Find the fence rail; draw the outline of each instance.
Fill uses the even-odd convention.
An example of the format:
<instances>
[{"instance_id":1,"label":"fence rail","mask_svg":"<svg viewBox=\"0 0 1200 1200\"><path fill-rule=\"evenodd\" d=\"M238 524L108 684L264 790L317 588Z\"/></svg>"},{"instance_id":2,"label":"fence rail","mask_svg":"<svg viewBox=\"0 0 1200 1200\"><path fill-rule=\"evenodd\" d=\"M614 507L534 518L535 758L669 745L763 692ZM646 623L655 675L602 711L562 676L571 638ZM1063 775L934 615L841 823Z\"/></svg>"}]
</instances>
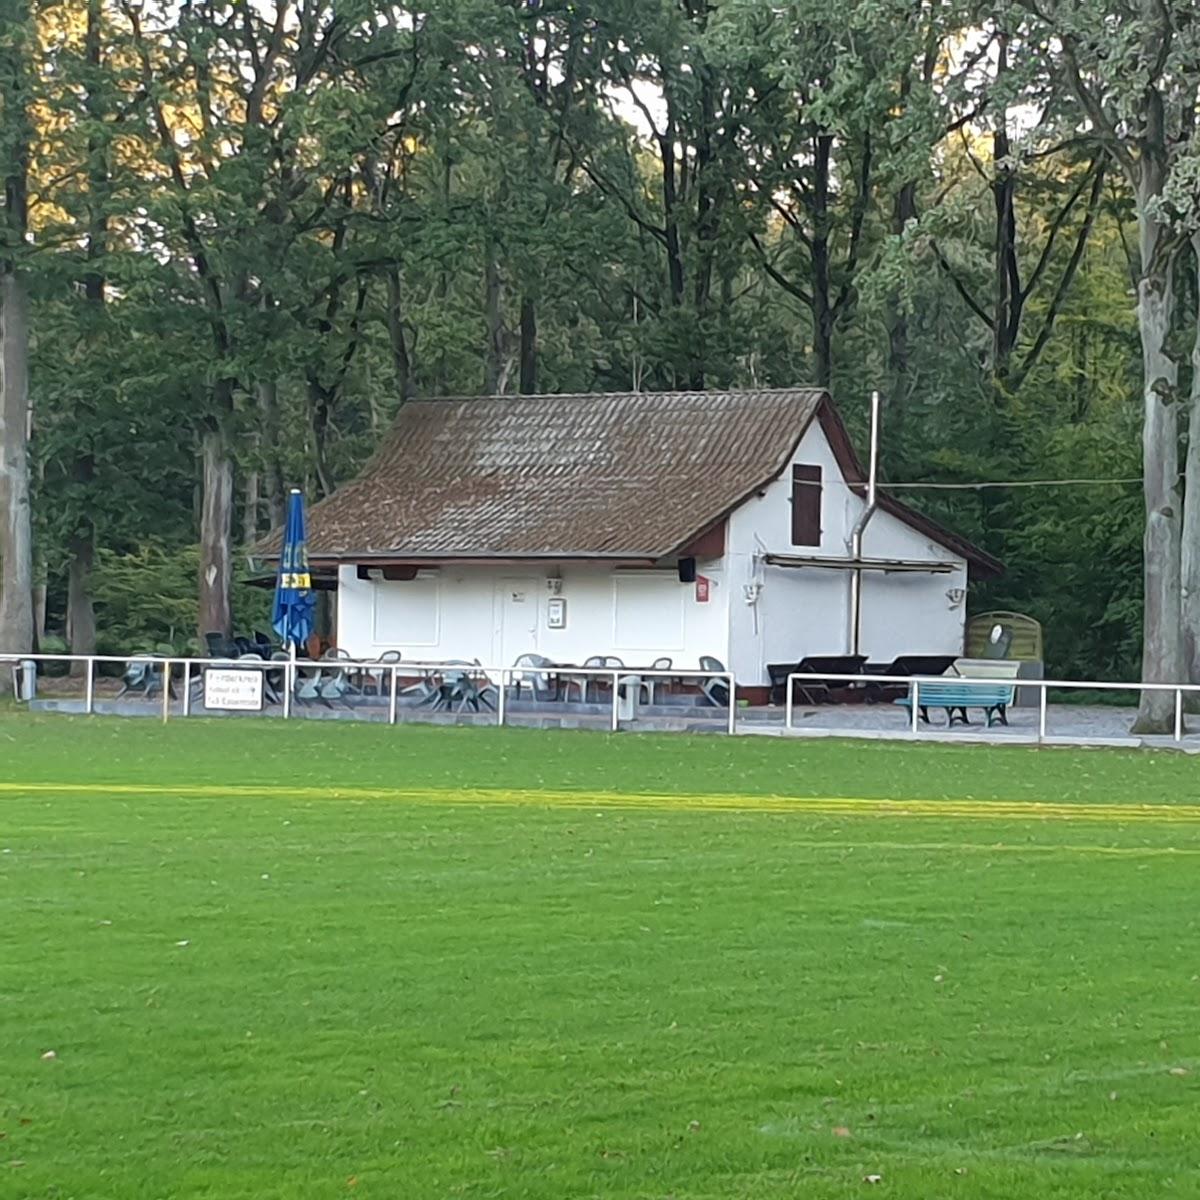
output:
<instances>
[{"instance_id":1,"label":"fence rail","mask_svg":"<svg viewBox=\"0 0 1200 1200\"><path fill-rule=\"evenodd\" d=\"M785 729L794 730L794 685L837 683L852 685L872 684L909 689L908 701L911 712L910 736L920 736L920 687L934 685L982 689L1011 688L1015 692L1029 688L1038 691L1038 742L1047 741L1047 719L1048 693L1052 690L1114 692L1166 692L1174 695L1173 740L1180 743L1183 738L1183 696L1200 693L1200 684L1142 682L1126 683L1100 681L980 677L871 675L842 673L792 673L786 677Z\"/></svg>"},{"instance_id":2,"label":"fence rail","mask_svg":"<svg viewBox=\"0 0 1200 1200\"><path fill-rule=\"evenodd\" d=\"M149 691L160 692L162 720L173 717L173 685L183 685L177 711L185 717L193 714L195 689L203 686L204 672L211 668L254 670L283 679L276 703L283 720L297 716L297 688L316 672L374 677L376 698L386 701L387 723L393 725L400 721L402 682L419 681L434 689L436 680L464 675L494 694L496 725L509 722L512 690L535 679L601 681L609 687L609 727L615 732L621 729L623 695L631 688L640 696L642 680L718 681L729 690L724 726L731 735L737 728L737 686L732 673L685 668L655 669L560 666L488 666L476 663L416 662L383 663L365 659L306 659L202 658L141 653L129 655L36 654L0 654L0 666L12 669L14 696L29 698L22 676L44 664L82 664L84 712L96 711L98 674L105 667L147 664L156 679ZM1166 693L1173 697L1173 741L1183 741L1185 697L1200 695L1200 684L1020 678L792 672L787 676L783 726L785 732L801 732L795 718L797 687L835 685L903 688L910 707L908 731L882 735L921 738L921 689L949 683L963 689L1010 689L1037 692L1036 741L1108 741L1104 738L1051 738L1046 727L1050 691ZM855 729L823 729L819 732L854 735ZM264 704L260 715L274 716Z\"/></svg>"},{"instance_id":3,"label":"fence rail","mask_svg":"<svg viewBox=\"0 0 1200 1200\"><path fill-rule=\"evenodd\" d=\"M161 671L161 680L153 689L162 691L162 720L171 719L172 688L176 682L182 682L181 709L183 717L191 716L193 687L203 686L203 673L210 668L236 669L283 675L284 685L279 699L283 720L294 716L296 692L304 672L323 672L375 677L388 680L388 724L398 723L400 681L414 679L431 683L435 677L466 676L495 690L497 725L505 725L508 714L510 688L535 678L567 677L584 679L583 697L589 680L608 684L611 690L610 729L620 731L622 692L631 689L640 694L642 680L720 681L728 688L726 731L735 733L737 695L732 672L685 668L659 669L579 667L555 664L499 667L463 662L420 662L403 660L396 663L354 659L309 659L201 658L140 653L124 655L29 654L0 654L0 663L11 668L14 698L30 699L22 679L30 670L47 663L83 664L85 713L95 712L97 665L112 664L128 669L132 664L146 664L153 671Z\"/></svg>"}]
</instances>

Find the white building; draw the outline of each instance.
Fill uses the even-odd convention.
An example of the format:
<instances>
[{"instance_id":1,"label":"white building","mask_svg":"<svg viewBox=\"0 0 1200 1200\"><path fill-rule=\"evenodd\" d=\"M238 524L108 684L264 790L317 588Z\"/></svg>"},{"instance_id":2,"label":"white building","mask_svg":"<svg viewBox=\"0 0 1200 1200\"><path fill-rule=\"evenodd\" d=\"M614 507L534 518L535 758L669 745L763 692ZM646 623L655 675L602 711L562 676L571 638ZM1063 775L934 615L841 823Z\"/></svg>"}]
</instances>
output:
<instances>
[{"instance_id":1,"label":"white building","mask_svg":"<svg viewBox=\"0 0 1200 1200\"><path fill-rule=\"evenodd\" d=\"M602 653L642 667L664 655L677 667L695 667L703 654L727 663L743 688L766 685L768 664L857 652L885 664L901 654L958 654L962 651L969 574L998 574L1000 564L961 538L881 492L856 561L850 553L852 529L866 507L863 469L827 393L817 390L489 398L409 402L360 477L311 509L308 544L313 567L337 568L337 644L356 657L372 658L390 649L415 662L465 659L502 667L529 651L572 665ZM861 578L861 616L854 620L854 576Z\"/></svg>"}]
</instances>

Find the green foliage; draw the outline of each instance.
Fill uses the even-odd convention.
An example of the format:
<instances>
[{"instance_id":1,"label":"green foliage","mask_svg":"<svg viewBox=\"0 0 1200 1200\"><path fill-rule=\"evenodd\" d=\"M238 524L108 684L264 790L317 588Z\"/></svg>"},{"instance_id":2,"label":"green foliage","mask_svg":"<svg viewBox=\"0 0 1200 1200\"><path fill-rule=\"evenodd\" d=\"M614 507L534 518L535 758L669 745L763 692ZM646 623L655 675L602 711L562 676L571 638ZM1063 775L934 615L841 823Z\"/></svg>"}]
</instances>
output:
<instances>
[{"instance_id":1,"label":"green foliage","mask_svg":"<svg viewBox=\"0 0 1200 1200\"><path fill-rule=\"evenodd\" d=\"M95 573L95 595L100 635L99 654L123 654L141 649L177 654L197 653L203 650L196 637L196 577L199 561L197 549L192 545L170 550L152 542L125 553L100 550ZM239 582L235 591L235 619L239 633L269 628L271 591Z\"/></svg>"},{"instance_id":2,"label":"green foliage","mask_svg":"<svg viewBox=\"0 0 1200 1200\"><path fill-rule=\"evenodd\" d=\"M177 654L193 648L196 617L196 577L199 559L194 547L170 552L152 543L129 553L117 554L103 550L99 553L95 578L95 593L100 636L99 653L114 654L166 646Z\"/></svg>"}]
</instances>

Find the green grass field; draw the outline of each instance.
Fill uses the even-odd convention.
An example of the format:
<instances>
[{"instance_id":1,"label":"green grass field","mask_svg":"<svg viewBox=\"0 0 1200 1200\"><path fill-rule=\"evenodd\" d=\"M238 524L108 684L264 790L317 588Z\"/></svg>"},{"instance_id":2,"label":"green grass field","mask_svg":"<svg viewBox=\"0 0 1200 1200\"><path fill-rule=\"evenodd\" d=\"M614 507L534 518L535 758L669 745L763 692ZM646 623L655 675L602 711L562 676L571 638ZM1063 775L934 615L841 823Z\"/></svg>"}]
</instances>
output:
<instances>
[{"instance_id":1,"label":"green grass field","mask_svg":"<svg viewBox=\"0 0 1200 1200\"><path fill-rule=\"evenodd\" d=\"M1195 761L1177 755L531 732L239 721L156 722L0 716L0 1198L625 1198L940 1197L1139 1198L1198 1195L1200 777Z\"/></svg>"}]
</instances>

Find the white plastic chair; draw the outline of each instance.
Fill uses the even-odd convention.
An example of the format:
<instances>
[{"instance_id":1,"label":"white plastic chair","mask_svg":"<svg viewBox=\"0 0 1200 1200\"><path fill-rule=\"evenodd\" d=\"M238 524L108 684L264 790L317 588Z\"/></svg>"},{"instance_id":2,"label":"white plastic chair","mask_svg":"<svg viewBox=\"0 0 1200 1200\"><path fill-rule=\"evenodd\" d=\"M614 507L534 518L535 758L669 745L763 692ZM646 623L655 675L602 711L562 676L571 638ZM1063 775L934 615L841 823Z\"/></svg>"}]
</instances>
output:
<instances>
[{"instance_id":1,"label":"white plastic chair","mask_svg":"<svg viewBox=\"0 0 1200 1200\"><path fill-rule=\"evenodd\" d=\"M514 669L510 674L510 693L514 699L520 699L523 686L528 686L532 701L536 702L539 697L546 699L553 697L549 669L555 666L550 659L536 653L526 653L518 656L513 665ZM518 671L517 668L541 668L535 671Z\"/></svg>"},{"instance_id":2,"label":"white plastic chair","mask_svg":"<svg viewBox=\"0 0 1200 1200\"><path fill-rule=\"evenodd\" d=\"M382 653L376 661L376 667L366 667L362 672L360 678L360 689L363 695L368 694L368 690L372 690L376 696L383 695L384 680L390 681L391 671L376 669L378 667L387 667L402 662L402 657L399 651L390 650Z\"/></svg>"},{"instance_id":3,"label":"white plastic chair","mask_svg":"<svg viewBox=\"0 0 1200 1200\"><path fill-rule=\"evenodd\" d=\"M595 677L578 675L565 677L564 698L570 700L570 687L578 687L580 694L580 703L587 703L590 692L591 686L599 682ZM623 670L625 665L620 658L613 656L596 655L588 657L583 664L583 668L607 668L619 670Z\"/></svg>"},{"instance_id":4,"label":"white plastic chair","mask_svg":"<svg viewBox=\"0 0 1200 1200\"><path fill-rule=\"evenodd\" d=\"M730 691L728 682L722 679L707 677L700 680L700 690L708 702L714 707L728 707L730 702ZM726 668L720 660L710 656L700 656L699 663L701 670L712 672L725 672Z\"/></svg>"},{"instance_id":5,"label":"white plastic chair","mask_svg":"<svg viewBox=\"0 0 1200 1200\"><path fill-rule=\"evenodd\" d=\"M639 692L646 694L646 702L651 706L655 704L657 686L671 681L661 676L641 677L639 683ZM670 657L662 656L654 660L649 669L655 671L669 671L672 667L673 661Z\"/></svg>"}]
</instances>

